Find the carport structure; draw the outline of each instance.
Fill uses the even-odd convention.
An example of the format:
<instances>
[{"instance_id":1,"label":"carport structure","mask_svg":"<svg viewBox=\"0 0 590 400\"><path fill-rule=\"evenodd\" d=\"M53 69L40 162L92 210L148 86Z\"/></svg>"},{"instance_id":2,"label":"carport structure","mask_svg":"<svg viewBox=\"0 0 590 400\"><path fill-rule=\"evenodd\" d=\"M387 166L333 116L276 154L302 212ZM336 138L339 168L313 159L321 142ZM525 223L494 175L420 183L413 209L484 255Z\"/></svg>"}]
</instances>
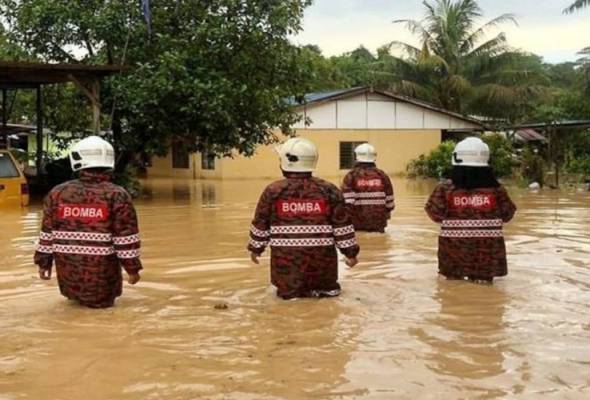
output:
<instances>
[{"instance_id":1,"label":"carport structure","mask_svg":"<svg viewBox=\"0 0 590 400\"><path fill-rule=\"evenodd\" d=\"M92 106L93 118L92 129L96 134L100 129L100 83L101 79L120 72L122 67L109 65L59 64L54 64L31 62L0 61L0 89L2 93L2 124L0 128L0 146L6 143L7 134L9 133L8 122L10 115L10 107L8 103L8 92L22 90L36 90L36 132L37 146L35 163L39 174L42 166L43 150L43 132L44 124L42 111L43 107L43 85L60 84L71 82L88 98Z\"/></svg>"},{"instance_id":2,"label":"carport structure","mask_svg":"<svg viewBox=\"0 0 590 400\"><path fill-rule=\"evenodd\" d=\"M537 123L523 124L512 128L515 132L521 130L533 130L536 132L542 132L544 137L546 137L549 145L549 154L554 166L555 182L555 186L559 187L559 173L560 167L564 160L565 155L563 146L564 144L564 136L575 131L585 131L590 133L590 120L565 120L561 121L555 121L543 123Z\"/></svg>"}]
</instances>

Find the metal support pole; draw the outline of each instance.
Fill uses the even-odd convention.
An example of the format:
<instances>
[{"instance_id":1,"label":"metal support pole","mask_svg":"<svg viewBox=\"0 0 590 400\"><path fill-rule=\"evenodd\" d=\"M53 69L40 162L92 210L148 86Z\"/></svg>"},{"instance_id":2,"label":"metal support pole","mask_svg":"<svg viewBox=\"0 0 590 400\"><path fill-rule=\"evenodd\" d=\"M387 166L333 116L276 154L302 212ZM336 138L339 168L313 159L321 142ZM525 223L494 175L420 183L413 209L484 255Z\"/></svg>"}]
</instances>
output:
<instances>
[{"instance_id":1,"label":"metal support pole","mask_svg":"<svg viewBox=\"0 0 590 400\"><path fill-rule=\"evenodd\" d=\"M7 101L7 91L6 89L2 89L2 107L3 111L2 116L2 123L3 129L7 127L8 114Z\"/></svg>"},{"instance_id":2,"label":"metal support pole","mask_svg":"<svg viewBox=\"0 0 590 400\"><path fill-rule=\"evenodd\" d=\"M561 161L563 141L563 137L558 138L557 129L553 127L551 129L552 136L556 144L555 151L556 149L555 168L555 187L559 189L559 173Z\"/></svg>"},{"instance_id":3,"label":"metal support pole","mask_svg":"<svg viewBox=\"0 0 590 400\"><path fill-rule=\"evenodd\" d=\"M37 146L36 151L36 160L37 178L39 179L41 176L43 160L43 112L42 108L43 102L42 93L42 89L41 85L37 85L36 111L36 121L37 125L36 138L36 142Z\"/></svg>"}]
</instances>

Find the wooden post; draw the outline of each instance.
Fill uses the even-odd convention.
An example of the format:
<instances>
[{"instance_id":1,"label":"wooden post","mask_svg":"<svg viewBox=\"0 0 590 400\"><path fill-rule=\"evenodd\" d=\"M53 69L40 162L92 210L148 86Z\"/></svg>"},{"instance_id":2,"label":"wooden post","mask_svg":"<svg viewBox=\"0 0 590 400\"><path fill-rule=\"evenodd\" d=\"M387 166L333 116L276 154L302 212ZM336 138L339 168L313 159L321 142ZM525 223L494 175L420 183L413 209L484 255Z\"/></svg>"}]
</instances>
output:
<instances>
[{"instance_id":1,"label":"wooden post","mask_svg":"<svg viewBox=\"0 0 590 400\"><path fill-rule=\"evenodd\" d=\"M98 79L94 79L91 84L92 97L91 102L92 100L93 116L93 130L94 134L98 134L100 131L100 84Z\"/></svg>"},{"instance_id":2,"label":"wooden post","mask_svg":"<svg viewBox=\"0 0 590 400\"><path fill-rule=\"evenodd\" d=\"M2 127L6 129L8 117L7 102L7 89L2 89L2 106L3 110L2 119Z\"/></svg>"},{"instance_id":3,"label":"wooden post","mask_svg":"<svg viewBox=\"0 0 590 400\"><path fill-rule=\"evenodd\" d=\"M2 127L0 131L0 148L8 148L9 138L8 140L7 123L8 118L7 103L7 89L2 89Z\"/></svg>"},{"instance_id":4,"label":"wooden post","mask_svg":"<svg viewBox=\"0 0 590 400\"><path fill-rule=\"evenodd\" d=\"M557 152L555 164L555 187L559 189L559 177L560 157L560 149L561 148L557 147ZM556 140L557 141L556 137L557 137L556 131L557 130L553 129L553 136ZM563 144L561 143L558 145L560 146Z\"/></svg>"},{"instance_id":5,"label":"wooden post","mask_svg":"<svg viewBox=\"0 0 590 400\"><path fill-rule=\"evenodd\" d=\"M93 115L92 130L94 134L98 134L100 131L100 84L99 79L93 78L89 83L85 80L88 86L84 85L83 81L82 81L75 76L71 74L67 76L86 96L91 102Z\"/></svg>"},{"instance_id":6,"label":"wooden post","mask_svg":"<svg viewBox=\"0 0 590 400\"><path fill-rule=\"evenodd\" d=\"M41 177L42 173L43 155L43 127L42 92L42 86L38 84L37 88L36 109L36 121L37 125L36 138L37 145L36 152L36 158L37 180Z\"/></svg>"},{"instance_id":7,"label":"wooden post","mask_svg":"<svg viewBox=\"0 0 590 400\"><path fill-rule=\"evenodd\" d=\"M552 156L554 164L555 180L555 187L558 188L559 186L559 175L561 151L562 142L559 141L563 138L558 138L557 132L557 128L552 125L549 127L550 145L552 149Z\"/></svg>"}]
</instances>

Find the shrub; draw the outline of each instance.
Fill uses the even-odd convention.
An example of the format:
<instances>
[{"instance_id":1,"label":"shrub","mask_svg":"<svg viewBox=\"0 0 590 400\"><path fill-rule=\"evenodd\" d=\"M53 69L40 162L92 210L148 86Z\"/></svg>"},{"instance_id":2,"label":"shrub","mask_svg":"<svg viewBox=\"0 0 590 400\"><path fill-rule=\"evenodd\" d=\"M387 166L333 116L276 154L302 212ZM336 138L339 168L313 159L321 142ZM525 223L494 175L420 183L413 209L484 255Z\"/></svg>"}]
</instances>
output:
<instances>
[{"instance_id":1,"label":"shrub","mask_svg":"<svg viewBox=\"0 0 590 400\"><path fill-rule=\"evenodd\" d=\"M410 162L406 169L409 177L441 178L450 176L452 165L451 161L454 148L456 143L452 141L444 141L426 156L422 155ZM515 164L512 151L512 143L501 135L488 135L481 138L489 145L491 154L490 163L497 177L503 177L511 175Z\"/></svg>"},{"instance_id":2,"label":"shrub","mask_svg":"<svg viewBox=\"0 0 590 400\"><path fill-rule=\"evenodd\" d=\"M568 142L567 161L565 167L567 172L575 174L581 174L586 177L590 177L590 134L586 131L579 132L576 132L570 135L567 140Z\"/></svg>"},{"instance_id":3,"label":"shrub","mask_svg":"<svg viewBox=\"0 0 590 400\"><path fill-rule=\"evenodd\" d=\"M139 195L141 190L141 186L139 181L137 178L137 172L134 166L128 165L125 170L120 172L116 172L114 176L114 182L119 185L126 189L133 198L137 198Z\"/></svg>"},{"instance_id":4,"label":"shrub","mask_svg":"<svg viewBox=\"0 0 590 400\"><path fill-rule=\"evenodd\" d=\"M566 167L567 172L577 174L581 174L585 176L590 176L590 156L581 156L573 159L569 161Z\"/></svg>"},{"instance_id":5,"label":"shrub","mask_svg":"<svg viewBox=\"0 0 590 400\"><path fill-rule=\"evenodd\" d=\"M490 147L490 164L497 178L510 176L516 163L513 157L513 150L512 143L501 135L495 134L482 137L483 141Z\"/></svg>"},{"instance_id":6,"label":"shrub","mask_svg":"<svg viewBox=\"0 0 590 400\"><path fill-rule=\"evenodd\" d=\"M430 152L428 156L421 155L418 159L412 160L408 165L406 169L410 177L426 177L439 178L449 176L452 168L451 160L453 151L455 146L455 143L451 141L446 141Z\"/></svg>"}]
</instances>

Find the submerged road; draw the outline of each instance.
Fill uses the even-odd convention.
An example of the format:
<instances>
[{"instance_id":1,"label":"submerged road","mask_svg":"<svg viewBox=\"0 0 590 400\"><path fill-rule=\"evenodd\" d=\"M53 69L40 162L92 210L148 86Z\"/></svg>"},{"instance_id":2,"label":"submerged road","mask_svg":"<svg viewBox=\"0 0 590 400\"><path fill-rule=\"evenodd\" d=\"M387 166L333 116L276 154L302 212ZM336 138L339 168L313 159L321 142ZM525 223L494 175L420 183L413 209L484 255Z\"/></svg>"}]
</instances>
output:
<instances>
[{"instance_id":1,"label":"submerged road","mask_svg":"<svg viewBox=\"0 0 590 400\"><path fill-rule=\"evenodd\" d=\"M283 301L276 299L269 283L268 254L259 266L252 265L245 249L252 213L265 181L205 182L161 180L146 185L144 195L136 202L143 239L143 280L135 287L126 286L114 309L92 310L76 306L59 295L55 280L39 281L31 259L41 217L39 205L20 211L0 210L0 400L141 400L410 399L589 399L590 391L590 192L511 190L519 210L515 219L505 228L510 275L489 286L438 279L436 271L437 226L429 221L422 208L434 184L430 182L394 180L397 207L386 235L360 234L360 264L352 270L341 264L342 297L335 299Z\"/></svg>"}]
</instances>

